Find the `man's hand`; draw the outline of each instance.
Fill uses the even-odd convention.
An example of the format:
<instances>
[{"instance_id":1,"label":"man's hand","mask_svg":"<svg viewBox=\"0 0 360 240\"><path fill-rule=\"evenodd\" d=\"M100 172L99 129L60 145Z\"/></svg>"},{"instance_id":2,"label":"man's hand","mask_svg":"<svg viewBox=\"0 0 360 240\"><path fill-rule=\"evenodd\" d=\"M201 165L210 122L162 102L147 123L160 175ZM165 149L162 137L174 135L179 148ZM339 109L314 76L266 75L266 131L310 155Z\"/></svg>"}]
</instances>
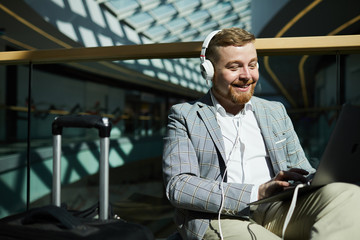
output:
<instances>
[{"instance_id":1,"label":"man's hand","mask_svg":"<svg viewBox=\"0 0 360 240\"><path fill-rule=\"evenodd\" d=\"M290 184L288 181L292 180L296 182L297 181L299 181L305 183L307 182L307 179L303 176L308 174L309 173L305 170L296 168L293 168L287 171L281 171L271 180L259 186L258 197L259 200L270 196L276 193L283 191L284 189L285 188L290 186Z\"/></svg>"}]
</instances>

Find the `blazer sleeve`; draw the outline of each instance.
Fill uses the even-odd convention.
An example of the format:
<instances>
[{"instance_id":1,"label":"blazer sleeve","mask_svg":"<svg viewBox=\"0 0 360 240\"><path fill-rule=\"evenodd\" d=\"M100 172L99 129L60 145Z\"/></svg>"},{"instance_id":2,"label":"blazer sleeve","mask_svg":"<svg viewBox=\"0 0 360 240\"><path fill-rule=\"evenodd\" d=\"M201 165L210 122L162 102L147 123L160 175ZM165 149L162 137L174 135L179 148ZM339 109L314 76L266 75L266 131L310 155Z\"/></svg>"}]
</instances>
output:
<instances>
[{"instance_id":1,"label":"blazer sleeve","mask_svg":"<svg viewBox=\"0 0 360 240\"><path fill-rule=\"evenodd\" d=\"M167 135L164 139L163 166L163 171L167 197L175 207L199 212L218 213L222 202L223 202L222 214L230 215L245 216L249 216L249 208L247 204L250 200L250 196L253 185L246 184L228 183L222 181L217 150L210 138L203 141L207 145L202 148L193 144L193 138L206 138L206 136L193 136L191 129L197 124L188 122L188 112L183 109L185 105L181 105L172 108L168 117ZM202 168L208 168L205 174Z\"/></svg>"}]
</instances>

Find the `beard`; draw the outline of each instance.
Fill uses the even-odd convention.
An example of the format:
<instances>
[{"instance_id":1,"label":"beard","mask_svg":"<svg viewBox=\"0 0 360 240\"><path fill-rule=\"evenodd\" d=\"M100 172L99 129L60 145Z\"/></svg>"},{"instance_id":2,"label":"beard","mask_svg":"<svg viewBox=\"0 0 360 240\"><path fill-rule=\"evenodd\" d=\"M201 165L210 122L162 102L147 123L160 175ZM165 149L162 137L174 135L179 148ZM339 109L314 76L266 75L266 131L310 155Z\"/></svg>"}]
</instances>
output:
<instances>
[{"instance_id":1,"label":"beard","mask_svg":"<svg viewBox=\"0 0 360 240\"><path fill-rule=\"evenodd\" d=\"M243 105L250 101L250 100L254 93L256 83L251 84L250 87L250 91L246 92L240 92L236 91L234 87L230 85L229 86L228 90L226 93L222 91L221 90L216 83L213 85L214 92L215 92L222 98L226 100L230 100L233 104L239 105Z\"/></svg>"}]
</instances>

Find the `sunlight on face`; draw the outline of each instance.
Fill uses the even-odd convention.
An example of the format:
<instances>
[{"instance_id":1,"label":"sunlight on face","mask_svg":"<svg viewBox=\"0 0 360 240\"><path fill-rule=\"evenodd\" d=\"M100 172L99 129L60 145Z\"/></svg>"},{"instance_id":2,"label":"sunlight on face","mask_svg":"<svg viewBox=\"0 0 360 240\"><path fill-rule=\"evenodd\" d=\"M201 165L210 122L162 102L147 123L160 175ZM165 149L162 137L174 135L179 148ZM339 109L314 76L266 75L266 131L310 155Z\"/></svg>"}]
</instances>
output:
<instances>
[{"instance_id":1,"label":"sunlight on face","mask_svg":"<svg viewBox=\"0 0 360 240\"><path fill-rule=\"evenodd\" d=\"M256 84L259 78L259 74L257 66L257 55L255 47L253 43L248 43L242 46L236 46L218 47L217 51L220 57L219 58L215 65L215 72L213 80L213 93L220 103L225 109L234 105L243 105L249 101L253 95Z\"/></svg>"}]
</instances>

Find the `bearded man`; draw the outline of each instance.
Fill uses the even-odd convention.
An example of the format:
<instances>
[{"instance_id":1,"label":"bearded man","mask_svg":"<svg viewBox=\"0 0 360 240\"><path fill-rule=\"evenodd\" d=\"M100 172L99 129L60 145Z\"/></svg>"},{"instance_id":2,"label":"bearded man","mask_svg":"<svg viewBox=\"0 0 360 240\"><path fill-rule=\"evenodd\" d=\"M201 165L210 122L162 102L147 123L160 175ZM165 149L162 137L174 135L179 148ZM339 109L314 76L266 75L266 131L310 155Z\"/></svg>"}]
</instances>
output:
<instances>
[{"instance_id":1,"label":"bearded man","mask_svg":"<svg viewBox=\"0 0 360 240\"><path fill-rule=\"evenodd\" d=\"M277 239L281 236L285 218L289 205L288 201L260 205L256 210L250 209L248 203L261 199L283 190L290 185L289 180L306 182L306 176L315 172L305 155L291 121L282 103L269 101L253 96L255 87L259 79L258 62L254 35L242 29L230 28L211 33L204 41L200 59L203 77L208 81L212 81L212 86L208 93L196 101L174 105L170 110L167 135L164 139L163 168L167 197L175 208L175 221L178 232L182 239ZM329 239L339 237L343 239L353 236L359 236L358 219L356 224L346 217L352 207L356 205L360 196L358 187L350 184L334 183L326 186L299 199L298 203L300 211L295 211L286 231L286 237L302 239ZM344 201L335 200L341 193Z\"/></svg>"}]
</instances>

